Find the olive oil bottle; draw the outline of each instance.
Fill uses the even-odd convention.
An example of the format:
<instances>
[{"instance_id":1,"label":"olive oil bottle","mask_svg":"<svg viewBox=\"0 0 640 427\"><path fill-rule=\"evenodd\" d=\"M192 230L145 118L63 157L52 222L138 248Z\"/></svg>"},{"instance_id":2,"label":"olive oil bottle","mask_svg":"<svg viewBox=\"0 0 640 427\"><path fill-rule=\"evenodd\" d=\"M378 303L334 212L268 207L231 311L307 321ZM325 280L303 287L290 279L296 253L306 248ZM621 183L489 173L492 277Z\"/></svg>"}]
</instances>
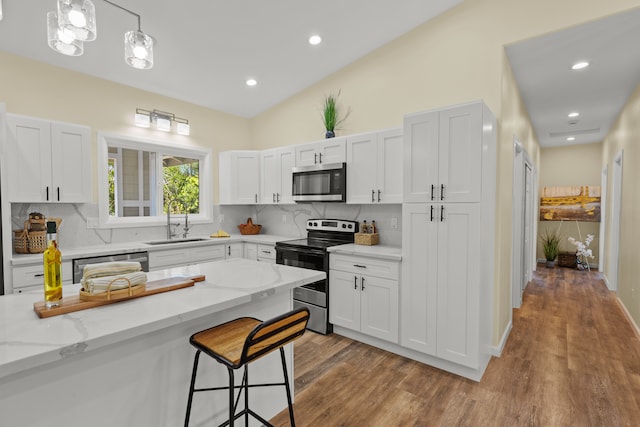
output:
<instances>
[{"instance_id":1,"label":"olive oil bottle","mask_svg":"<svg viewBox=\"0 0 640 427\"><path fill-rule=\"evenodd\" d=\"M48 246L43 255L44 261L44 283L45 305L48 308L59 305L62 299L61 253L57 246L57 240L56 222L47 221L47 230Z\"/></svg>"}]
</instances>

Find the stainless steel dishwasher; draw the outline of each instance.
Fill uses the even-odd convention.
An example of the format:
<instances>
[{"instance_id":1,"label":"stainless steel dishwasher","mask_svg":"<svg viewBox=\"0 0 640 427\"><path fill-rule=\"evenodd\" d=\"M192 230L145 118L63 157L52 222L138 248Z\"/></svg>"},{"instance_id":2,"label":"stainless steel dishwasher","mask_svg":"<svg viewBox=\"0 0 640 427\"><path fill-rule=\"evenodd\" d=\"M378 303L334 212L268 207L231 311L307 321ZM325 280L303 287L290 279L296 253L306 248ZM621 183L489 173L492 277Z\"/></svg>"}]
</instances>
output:
<instances>
[{"instance_id":1,"label":"stainless steel dishwasher","mask_svg":"<svg viewBox=\"0 0 640 427\"><path fill-rule=\"evenodd\" d=\"M73 273L73 283L79 283L82 278L85 265L106 262L121 261L140 262L143 271L148 272L149 270L149 261L148 252L136 252L132 253L107 255L106 255L73 259L72 263Z\"/></svg>"}]
</instances>

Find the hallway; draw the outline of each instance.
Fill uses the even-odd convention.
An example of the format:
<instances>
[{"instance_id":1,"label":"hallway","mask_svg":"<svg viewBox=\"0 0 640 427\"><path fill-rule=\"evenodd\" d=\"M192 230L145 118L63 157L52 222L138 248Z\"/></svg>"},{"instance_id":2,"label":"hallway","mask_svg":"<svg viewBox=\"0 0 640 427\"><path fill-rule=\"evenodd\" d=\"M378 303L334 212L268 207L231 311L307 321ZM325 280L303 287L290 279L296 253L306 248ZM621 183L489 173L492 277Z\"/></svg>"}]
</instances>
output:
<instances>
[{"instance_id":1,"label":"hallway","mask_svg":"<svg viewBox=\"0 0 640 427\"><path fill-rule=\"evenodd\" d=\"M614 295L608 291L598 272L586 272L563 268L547 269L539 265L533 281L528 284L521 309L514 311L513 329L501 357L492 359L481 382L477 383L336 335L324 336L308 332L296 344L295 359L296 421L298 426L443 426L458 425L481 426L633 426L640 420L640 343L617 304ZM277 426L289 425L285 411L271 421Z\"/></svg>"}]
</instances>

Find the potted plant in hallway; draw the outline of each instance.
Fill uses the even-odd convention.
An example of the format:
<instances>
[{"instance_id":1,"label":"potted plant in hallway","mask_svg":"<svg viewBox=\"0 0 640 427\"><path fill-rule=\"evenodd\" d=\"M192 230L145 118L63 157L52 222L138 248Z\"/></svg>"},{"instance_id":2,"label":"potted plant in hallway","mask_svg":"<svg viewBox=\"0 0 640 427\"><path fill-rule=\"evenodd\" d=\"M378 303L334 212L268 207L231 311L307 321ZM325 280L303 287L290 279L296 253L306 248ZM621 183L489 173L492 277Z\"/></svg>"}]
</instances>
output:
<instances>
[{"instance_id":1,"label":"potted plant in hallway","mask_svg":"<svg viewBox=\"0 0 640 427\"><path fill-rule=\"evenodd\" d=\"M558 255L560 251L560 243L561 239L559 231L549 231L549 229L545 229L544 234L541 234L540 238L543 244L543 251L546 261L546 268L554 268L554 262Z\"/></svg>"}]
</instances>

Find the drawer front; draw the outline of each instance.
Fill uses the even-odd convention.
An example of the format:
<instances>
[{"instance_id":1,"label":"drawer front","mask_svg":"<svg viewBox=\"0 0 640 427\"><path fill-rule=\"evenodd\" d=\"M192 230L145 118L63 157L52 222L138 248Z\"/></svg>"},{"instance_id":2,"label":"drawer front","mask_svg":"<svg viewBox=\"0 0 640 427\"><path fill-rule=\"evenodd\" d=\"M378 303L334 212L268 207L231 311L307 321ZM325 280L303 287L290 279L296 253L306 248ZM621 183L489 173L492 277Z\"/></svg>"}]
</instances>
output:
<instances>
[{"instance_id":1,"label":"drawer front","mask_svg":"<svg viewBox=\"0 0 640 427\"><path fill-rule=\"evenodd\" d=\"M189 249L182 249L178 250L157 251L149 252L149 269L152 270L162 269L163 267L177 265L185 265L189 263Z\"/></svg>"},{"instance_id":2,"label":"drawer front","mask_svg":"<svg viewBox=\"0 0 640 427\"><path fill-rule=\"evenodd\" d=\"M263 260L273 260L275 263L276 255L276 251L274 246L268 245L258 244L258 259Z\"/></svg>"},{"instance_id":3,"label":"drawer front","mask_svg":"<svg viewBox=\"0 0 640 427\"><path fill-rule=\"evenodd\" d=\"M37 285L43 286L44 277L43 264L38 264L34 265L12 267L13 289ZM68 284L72 283L72 268L71 261L62 262L61 269L63 283Z\"/></svg>"},{"instance_id":4,"label":"drawer front","mask_svg":"<svg viewBox=\"0 0 640 427\"><path fill-rule=\"evenodd\" d=\"M225 251L228 245L224 245L214 245L210 246L196 247L191 249L191 262L212 261L226 258L225 257Z\"/></svg>"},{"instance_id":5,"label":"drawer front","mask_svg":"<svg viewBox=\"0 0 640 427\"><path fill-rule=\"evenodd\" d=\"M364 274L387 279L398 280L399 276L399 262L375 258L335 254L330 254L330 269L343 271L358 274Z\"/></svg>"}]
</instances>

